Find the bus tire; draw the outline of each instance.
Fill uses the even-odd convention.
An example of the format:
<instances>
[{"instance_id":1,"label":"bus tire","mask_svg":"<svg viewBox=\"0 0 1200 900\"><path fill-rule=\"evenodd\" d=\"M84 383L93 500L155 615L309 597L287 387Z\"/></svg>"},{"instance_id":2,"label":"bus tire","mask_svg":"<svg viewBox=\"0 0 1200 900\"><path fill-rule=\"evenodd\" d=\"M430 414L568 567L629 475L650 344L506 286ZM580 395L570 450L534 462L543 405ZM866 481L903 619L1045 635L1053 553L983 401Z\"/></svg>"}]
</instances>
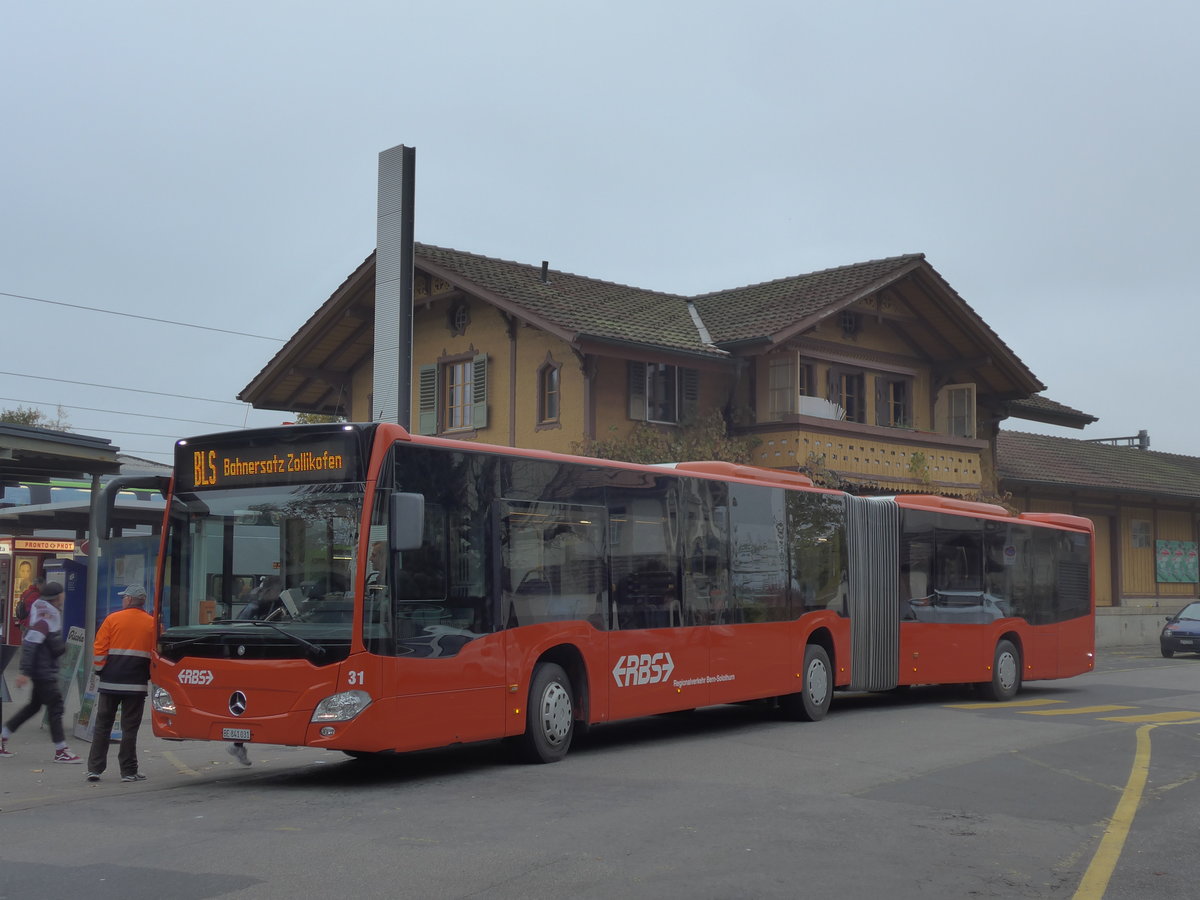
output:
<instances>
[{"instance_id":1,"label":"bus tire","mask_svg":"<svg viewBox=\"0 0 1200 900\"><path fill-rule=\"evenodd\" d=\"M813 722L819 721L825 717L830 707L833 693L833 675L828 655L824 648L818 644L808 644L805 649L802 691L780 697L780 707L786 717L795 720Z\"/></svg>"},{"instance_id":2,"label":"bus tire","mask_svg":"<svg viewBox=\"0 0 1200 900\"><path fill-rule=\"evenodd\" d=\"M528 698L526 731L516 742L518 757L525 762L537 764L557 762L567 755L574 733L574 715L572 685L564 669L555 663L541 663L534 670Z\"/></svg>"},{"instance_id":3,"label":"bus tire","mask_svg":"<svg viewBox=\"0 0 1200 900\"><path fill-rule=\"evenodd\" d=\"M984 682L980 686L985 697L996 702L1004 702L1014 699L1021 687L1022 664L1020 653L1012 642L1007 640L1000 640L996 647L992 669L992 678L990 682Z\"/></svg>"}]
</instances>

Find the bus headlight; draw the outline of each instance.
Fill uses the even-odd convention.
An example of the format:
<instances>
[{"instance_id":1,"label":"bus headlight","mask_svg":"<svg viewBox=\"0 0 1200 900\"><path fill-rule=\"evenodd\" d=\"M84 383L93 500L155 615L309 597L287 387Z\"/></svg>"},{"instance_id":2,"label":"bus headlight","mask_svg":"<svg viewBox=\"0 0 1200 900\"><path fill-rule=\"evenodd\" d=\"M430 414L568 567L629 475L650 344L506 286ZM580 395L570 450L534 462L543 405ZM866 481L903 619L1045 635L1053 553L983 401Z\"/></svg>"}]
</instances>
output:
<instances>
[{"instance_id":1,"label":"bus headlight","mask_svg":"<svg viewBox=\"0 0 1200 900\"><path fill-rule=\"evenodd\" d=\"M177 712L176 705L170 693L160 686L152 684L151 698L152 704L152 708L157 712L173 715Z\"/></svg>"},{"instance_id":2,"label":"bus headlight","mask_svg":"<svg viewBox=\"0 0 1200 900\"><path fill-rule=\"evenodd\" d=\"M367 692L358 690L351 690L326 697L318 704L313 713L310 722L319 722L349 721L357 716L371 704L372 698Z\"/></svg>"}]
</instances>

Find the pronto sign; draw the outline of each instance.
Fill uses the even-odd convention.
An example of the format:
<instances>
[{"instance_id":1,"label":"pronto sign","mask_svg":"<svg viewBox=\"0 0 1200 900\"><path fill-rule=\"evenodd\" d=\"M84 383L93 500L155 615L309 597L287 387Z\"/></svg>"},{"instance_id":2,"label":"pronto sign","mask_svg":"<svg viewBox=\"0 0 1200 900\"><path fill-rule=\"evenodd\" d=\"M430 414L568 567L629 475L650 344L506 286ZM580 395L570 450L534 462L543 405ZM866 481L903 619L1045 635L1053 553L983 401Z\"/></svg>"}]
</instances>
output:
<instances>
[{"instance_id":1,"label":"pronto sign","mask_svg":"<svg viewBox=\"0 0 1200 900\"><path fill-rule=\"evenodd\" d=\"M48 552L73 552L77 549L74 541L15 538L13 546L16 551Z\"/></svg>"}]
</instances>

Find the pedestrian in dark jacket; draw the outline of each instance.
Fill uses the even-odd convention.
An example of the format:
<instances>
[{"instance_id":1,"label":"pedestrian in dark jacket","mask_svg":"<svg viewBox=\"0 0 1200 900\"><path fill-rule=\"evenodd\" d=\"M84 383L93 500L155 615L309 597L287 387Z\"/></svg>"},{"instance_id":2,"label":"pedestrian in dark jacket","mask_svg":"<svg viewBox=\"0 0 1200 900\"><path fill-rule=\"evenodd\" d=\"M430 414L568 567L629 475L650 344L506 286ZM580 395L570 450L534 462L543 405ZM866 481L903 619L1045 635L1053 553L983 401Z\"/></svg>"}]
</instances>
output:
<instances>
[{"instance_id":1,"label":"pedestrian in dark jacket","mask_svg":"<svg viewBox=\"0 0 1200 900\"><path fill-rule=\"evenodd\" d=\"M72 753L66 744L63 723L64 701L58 685L59 657L66 651L62 635L62 619L63 587L55 581L42 585L40 597L32 604L28 629L23 637L18 676L16 684L19 689L32 680L32 695L29 703L10 718L0 730L0 758L16 755L7 748L8 740L19 727L43 708L47 709L52 740L55 746L54 762L76 764L83 762L80 757Z\"/></svg>"},{"instance_id":2,"label":"pedestrian in dark jacket","mask_svg":"<svg viewBox=\"0 0 1200 900\"><path fill-rule=\"evenodd\" d=\"M139 771L136 746L137 736L143 716L150 674L150 659L155 639L154 618L146 611L147 593L141 585L130 585L122 593L123 609L106 616L95 637L93 664L99 677L94 734L88 758L87 781L97 782L106 768L112 727L120 707L121 739L118 757L122 781L132 783L146 779Z\"/></svg>"}]
</instances>

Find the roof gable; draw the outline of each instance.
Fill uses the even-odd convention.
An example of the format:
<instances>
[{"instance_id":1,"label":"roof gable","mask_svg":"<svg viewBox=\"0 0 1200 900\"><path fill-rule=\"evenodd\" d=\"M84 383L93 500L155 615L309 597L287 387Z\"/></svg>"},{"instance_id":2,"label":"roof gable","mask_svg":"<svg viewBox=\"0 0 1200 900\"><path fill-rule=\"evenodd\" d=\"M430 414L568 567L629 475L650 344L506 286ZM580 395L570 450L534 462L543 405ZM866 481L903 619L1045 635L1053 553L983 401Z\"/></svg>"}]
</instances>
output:
<instances>
[{"instance_id":1,"label":"roof gable","mask_svg":"<svg viewBox=\"0 0 1200 900\"><path fill-rule=\"evenodd\" d=\"M799 323L816 320L836 312L875 289L903 275L924 258L923 254L912 254L833 268L752 285L700 295L694 301L706 325L718 343L728 343L772 337L791 330Z\"/></svg>"}]
</instances>

